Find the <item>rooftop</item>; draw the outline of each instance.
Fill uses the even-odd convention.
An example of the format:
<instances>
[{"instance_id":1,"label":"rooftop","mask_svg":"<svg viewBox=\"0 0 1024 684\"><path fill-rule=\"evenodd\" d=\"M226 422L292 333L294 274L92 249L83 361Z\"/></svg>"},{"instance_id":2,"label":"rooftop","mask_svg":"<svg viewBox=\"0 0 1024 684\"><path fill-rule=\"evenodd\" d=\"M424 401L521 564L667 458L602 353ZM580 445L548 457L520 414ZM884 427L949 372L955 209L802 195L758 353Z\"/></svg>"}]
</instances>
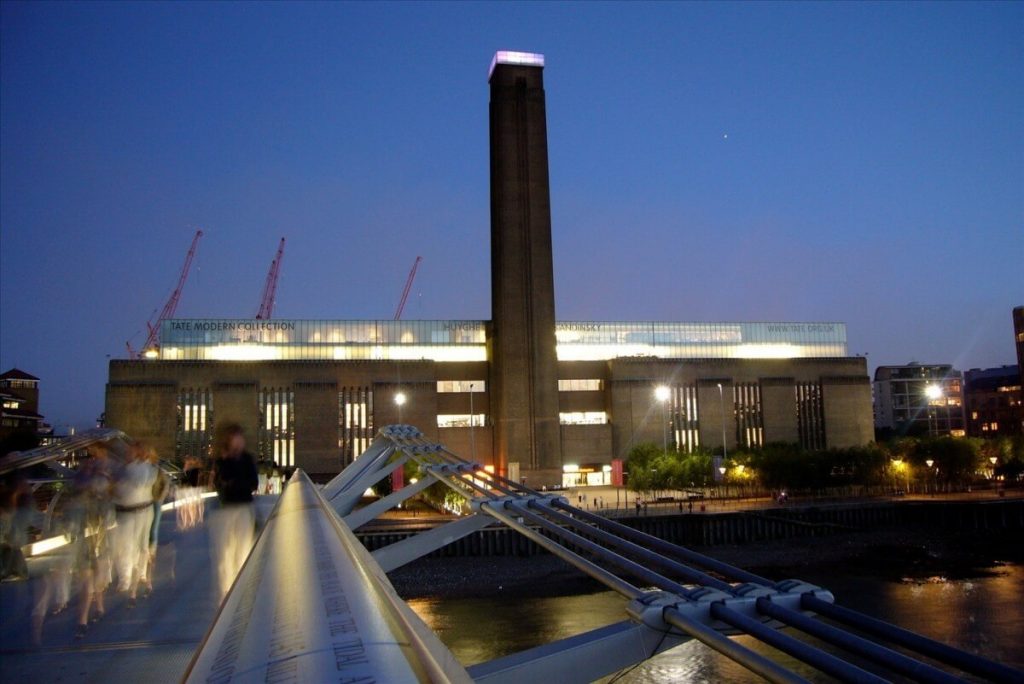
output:
<instances>
[{"instance_id":1,"label":"rooftop","mask_svg":"<svg viewBox=\"0 0 1024 684\"><path fill-rule=\"evenodd\" d=\"M38 381L39 378L23 371L17 368L13 368L0 375L0 380L7 380L11 379L16 380L27 380Z\"/></svg>"},{"instance_id":2,"label":"rooftop","mask_svg":"<svg viewBox=\"0 0 1024 684\"><path fill-rule=\"evenodd\" d=\"M283 360L392 360L487 361L487 320L386 320L354 321L329 320L173 319L161 324L159 359L164 360L213 360L224 361ZM831 358L848 356L845 324L834 322L759 322L737 323L694 322L656 322L563 321L556 324L557 353L560 361L603 360L628 357L650 357L672 359L701 358Z\"/></svg>"}]
</instances>

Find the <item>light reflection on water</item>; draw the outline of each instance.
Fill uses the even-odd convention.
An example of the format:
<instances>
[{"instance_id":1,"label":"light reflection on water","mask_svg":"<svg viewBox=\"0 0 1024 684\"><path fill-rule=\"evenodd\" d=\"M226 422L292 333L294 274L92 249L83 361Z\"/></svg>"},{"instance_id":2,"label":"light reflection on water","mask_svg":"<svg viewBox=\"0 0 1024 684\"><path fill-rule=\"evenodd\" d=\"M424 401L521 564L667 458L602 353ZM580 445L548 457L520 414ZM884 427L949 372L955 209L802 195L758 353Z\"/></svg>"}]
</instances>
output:
<instances>
[{"instance_id":1,"label":"light reflection on water","mask_svg":"<svg viewBox=\"0 0 1024 684\"><path fill-rule=\"evenodd\" d=\"M962 580L915 583L898 583L870 577L829 577L805 573L802 579L827 587L836 595L836 602L948 643L1018 667L1024 667L1024 652L1020 647L1024 626L1024 565L1008 565L998 568L995 576ZM475 664L623 620L625 601L612 591L587 595L537 598L496 597L457 599L412 599L409 604L441 638L463 665ZM617 681L647 684L670 682L758 682L762 680L728 659L695 642L687 642L636 667ZM739 642L769 656L813 681L829 681L817 672L747 637L738 637Z\"/></svg>"}]
</instances>

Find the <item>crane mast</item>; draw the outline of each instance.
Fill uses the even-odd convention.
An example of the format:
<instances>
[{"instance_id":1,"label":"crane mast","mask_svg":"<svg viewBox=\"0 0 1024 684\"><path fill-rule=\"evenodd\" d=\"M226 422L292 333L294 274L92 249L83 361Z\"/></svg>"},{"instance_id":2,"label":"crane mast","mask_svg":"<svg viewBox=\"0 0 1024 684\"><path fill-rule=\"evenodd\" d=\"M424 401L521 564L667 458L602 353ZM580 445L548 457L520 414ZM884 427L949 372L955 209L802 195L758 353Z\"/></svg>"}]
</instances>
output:
<instances>
[{"instance_id":1,"label":"crane mast","mask_svg":"<svg viewBox=\"0 0 1024 684\"><path fill-rule=\"evenodd\" d=\"M258 313L256 315L256 320L263 320L271 318L275 300L277 282L285 245L285 238L282 237L279 244L278 248L267 275L262 295L261 302Z\"/></svg>"},{"instance_id":2,"label":"crane mast","mask_svg":"<svg viewBox=\"0 0 1024 684\"><path fill-rule=\"evenodd\" d=\"M395 313L394 320L400 320L415 278L419 264L422 260L422 256L417 256L411 269L401 296L401 298Z\"/></svg>"},{"instance_id":3,"label":"crane mast","mask_svg":"<svg viewBox=\"0 0 1024 684\"><path fill-rule=\"evenodd\" d=\"M193 238L175 288L155 321L151 318L147 323L148 334L141 351L144 356L155 355L157 351L159 333L162 322L173 317L179 302L183 288L187 280L196 251L198 243L203 234L203 230L197 230ZM129 357L138 358L128 343Z\"/></svg>"}]
</instances>

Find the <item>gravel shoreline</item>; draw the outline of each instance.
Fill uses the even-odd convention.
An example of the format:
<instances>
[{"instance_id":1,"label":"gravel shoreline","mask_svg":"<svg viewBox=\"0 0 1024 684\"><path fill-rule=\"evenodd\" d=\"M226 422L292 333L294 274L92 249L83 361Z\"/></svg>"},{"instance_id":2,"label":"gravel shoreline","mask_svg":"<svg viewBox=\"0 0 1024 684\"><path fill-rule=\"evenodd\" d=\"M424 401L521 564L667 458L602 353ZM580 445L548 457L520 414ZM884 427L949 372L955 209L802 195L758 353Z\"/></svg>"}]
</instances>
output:
<instances>
[{"instance_id":1,"label":"gravel shoreline","mask_svg":"<svg viewBox=\"0 0 1024 684\"><path fill-rule=\"evenodd\" d=\"M837 534L827 537L813 537L708 547L693 547L696 551L775 580L798 577L804 572L816 574L841 569L842 574L871 576L893 581L922 582L934 577L963 578L991 575L1004 562L1024 562L1024 531L942 531L922 526L895 526L884 529ZM554 556L544 554L531 556L427 558L419 560L393 572L388 576L402 598L468 598L493 596L497 593L515 597L535 597L583 594L601 590L603 586Z\"/></svg>"}]
</instances>

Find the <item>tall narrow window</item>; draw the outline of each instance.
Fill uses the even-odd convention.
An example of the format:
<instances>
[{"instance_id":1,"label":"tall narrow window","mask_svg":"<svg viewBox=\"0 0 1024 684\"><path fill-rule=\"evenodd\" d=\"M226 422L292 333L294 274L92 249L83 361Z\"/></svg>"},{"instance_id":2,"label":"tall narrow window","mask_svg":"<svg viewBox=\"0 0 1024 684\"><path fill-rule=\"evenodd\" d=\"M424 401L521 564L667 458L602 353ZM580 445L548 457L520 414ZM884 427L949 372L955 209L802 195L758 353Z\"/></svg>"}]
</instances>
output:
<instances>
[{"instance_id":1,"label":"tall narrow window","mask_svg":"<svg viewBox=\"0 0 1024 684\"><path fill-rule=\"evenodd\" d=\"M736 383L733 387L736 424L736 434L737 444L746 447L759 447L763 445L763 418L760 387L759 383Z\"/></svg>"},{"instance_id":2,"label":"tall narrow window","mask_svg":"<svg viewBox=\"0 0 1024 684\"><path fill-rule=\"evenodd\" d=\"M176 458L180 464L187 458L199 458L204 459L208 457L212 438L213 415L211 390L204 388L190 388L179 391L177 403Z\"/></svg>"},{"instance_id":3,"label":"tall narrow window","mask_svg":"<svg viewBox=\"0 0 1024 684\"><path fill-rule=\"evenodd\" d=\"M671 388L671 425L672 433L677 450L690 454L699 448L699 422L696 385L678 385Z\"/></svg>"},{"instance_id":4,"label":"tall narrow window","mask_svg":"<svg viewBox=\"0 0 1024 684\"><path fill-rule=\"evenodd\" d=\"M341 456L342 466L346 466L367 449L373 437L373 391L368 387L345 387L339 393L339 422L338 445Z\"/></svg>"},{"instance_id":5,"label":"tall narrow window","mask_svg":"<svg viewBox=\"0 0 1024 684\"><path fill-rule=\"evenodd\" d=\"M294 398L294 394L290 388L263 388L260 395L261 418L259 428L259 452L261 460L272 461L283 467L295 466Z\"/></svg>"},{"instance_id":6,"label":"tall narrow window","mask_svg":"<svg viewBox=\"0 0 1024 684\"><path fill-rule=\"evenodd\" d=\"M798 383L795 387L798 430L800 444L804 449L815 450L826 448L825 439L824 418L821 387L819 383Z\"/></svg>"}]
</instances>

